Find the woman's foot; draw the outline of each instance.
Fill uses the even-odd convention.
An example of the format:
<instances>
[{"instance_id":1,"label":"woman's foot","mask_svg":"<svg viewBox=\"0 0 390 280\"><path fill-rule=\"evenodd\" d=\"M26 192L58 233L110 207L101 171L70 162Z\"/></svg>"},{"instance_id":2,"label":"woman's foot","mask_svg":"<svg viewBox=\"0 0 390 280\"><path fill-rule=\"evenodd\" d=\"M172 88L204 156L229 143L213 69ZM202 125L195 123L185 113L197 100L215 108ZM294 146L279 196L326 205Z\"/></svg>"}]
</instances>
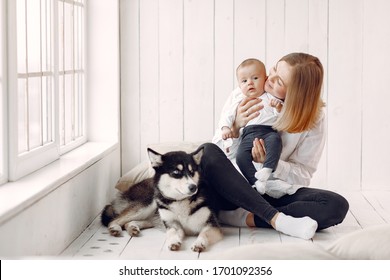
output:
<instances>
[{"instance_id":1,"label":"woman's foot","mask_svg":"<svg viewBox=\"0 0 390 280\"><path fill-rule=\"evenodd\" d=\"M281 213L277 213L273 219L274 221L274 225L271 220L271 223L275 229L287 235L304 239L311 239L314 235L318 227L318 225L316 221L307 216L301 218L297 218Z\"/></svg>"}]
</instances>

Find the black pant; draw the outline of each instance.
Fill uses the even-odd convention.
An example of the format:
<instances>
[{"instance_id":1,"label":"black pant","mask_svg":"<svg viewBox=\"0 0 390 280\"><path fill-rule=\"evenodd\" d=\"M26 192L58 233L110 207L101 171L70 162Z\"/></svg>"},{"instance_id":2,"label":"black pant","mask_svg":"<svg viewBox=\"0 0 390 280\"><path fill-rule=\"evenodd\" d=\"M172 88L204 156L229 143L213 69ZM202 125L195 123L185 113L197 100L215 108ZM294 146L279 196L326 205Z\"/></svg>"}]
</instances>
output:
<instances>
[{"instance_id":1,"label":"black pant","mask_svg":"<svg viewBox=\"0 0 390 280\"><path fill-rule=\"evenodd\" d=\"M221 210L233 210L241 207L255 214L255 223L257 227L270 227L270 222L273 216L279 211L291 216L298 217L308 216L317 221L319 230L338 224L342 222L349 208L349 205L346 199L338 194L330 191L311 188L302 188L292 195L286 195L278 199L275 199L266 195L263 196L251 187L251 186L237 170L219 147L210 143L202 144L204 148L204 153L201 164L202 174L202 185L206 190L210 198L210 204L216 211Z\"/></svg>"},{"instance_id":2,"label":"black pant","mask_svg":"<svg viewBox=\"0 0 390 280\"><path fill-rule=\"evenodd\" d=\"M273 172L276 168L281 154L282 148L282 143L281 138L277 131L270 126L262 125L251 125L244 128L241 142L238 148L237 152L236 161L238 166L245 177L251 185L254 185L257 180L255 176L256 171L257 171L253 164L252 159L252 152L253 142L255 138L262 139L264 140L266 151L266 156L265 160L263 164L263 168L270 168Z\"/></svg>"}]
</instances>

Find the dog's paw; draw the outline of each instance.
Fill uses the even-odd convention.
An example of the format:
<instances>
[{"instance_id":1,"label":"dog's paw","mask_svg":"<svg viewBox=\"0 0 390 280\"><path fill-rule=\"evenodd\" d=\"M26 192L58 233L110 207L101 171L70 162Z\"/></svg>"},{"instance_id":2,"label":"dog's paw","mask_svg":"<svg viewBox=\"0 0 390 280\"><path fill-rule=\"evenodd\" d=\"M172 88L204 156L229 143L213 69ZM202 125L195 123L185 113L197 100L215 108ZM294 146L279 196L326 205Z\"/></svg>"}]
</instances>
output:
<instances>
[{"instance_id":1,"label":"dog's paw","mask_svg":"<svg viewBox=\"0 0 390 280\"><path fill-rule=\"evenodd\" d=\"M203 243L197 242L196 242L192 245L191 249L192 251L197 252L203 252L206 248L206 247Z\"/></svg>"},{"instance_id":2,"label":"dog's paw","mask_svg":"<svg viewBox=\"0 0 390 280\"><path fill-rule=\"evenodd\" d=\"M176 243L172 243L168 245L169 250L174 251L175 251L179 250L181 246L181 242L174 242Z\"/></svg>"},{"instance_id":3,"label":"dog's paw","mask_svg":"<svg viewBox=\"0 0 390 280\"><path fill-rule=\"evenodd\" d=\"M140 229L137 225L130 225L127 227L127 231L129 235L134 237L139 235L141 230Z\"/></svg>"},{"instance_id":4,"label":"dog's paw","mask_svg":"<svg viewBox=\"0 0 390 280\"><path fill-rule=\"evenodd\" d=\"M119 236L121 236L122 229L119 225L115 224L108 227L108 228L110 235L118 237Z\"/></svg>"}]
</instances>

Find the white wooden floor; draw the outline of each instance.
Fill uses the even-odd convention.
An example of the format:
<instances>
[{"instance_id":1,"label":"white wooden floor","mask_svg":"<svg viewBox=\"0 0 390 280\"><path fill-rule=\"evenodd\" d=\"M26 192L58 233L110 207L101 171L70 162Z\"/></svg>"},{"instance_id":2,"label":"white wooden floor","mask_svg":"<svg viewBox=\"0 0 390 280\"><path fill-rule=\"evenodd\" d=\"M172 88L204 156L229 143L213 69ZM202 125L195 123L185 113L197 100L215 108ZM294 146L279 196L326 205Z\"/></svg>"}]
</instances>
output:
<instances>
[{"instance_id":1,"label":"white wooden floor","mask_svg":"<svg viewBox=\"0 0 390 280\"><path fill-rule=\"evenodd\" d=\"M119 237L114 237L109 235L106 227L102 226L98 216L91 224L71 245L60 254L60 257L80 259L136 259L140 260L145 259L200 259L205 258L209 254L246 244L275 242L279 243L304 242L311 242L323 245L329 244L334 240L350 232L374 225L390 223L390 191L369 191L365 192L359 192L341 193L346 197L350 204L350 209L344 222L341 224L317 233L312 240L307 241L283 235L272 229L243 228L223 227L224 236L223 240L201 253L193 253L190 248L196 237L187 237L180 251L170 252L165 244L165 231L158 229L147 229L142 231L140 237L131 237L125 232Z\"/></svg>"}]
</instances>

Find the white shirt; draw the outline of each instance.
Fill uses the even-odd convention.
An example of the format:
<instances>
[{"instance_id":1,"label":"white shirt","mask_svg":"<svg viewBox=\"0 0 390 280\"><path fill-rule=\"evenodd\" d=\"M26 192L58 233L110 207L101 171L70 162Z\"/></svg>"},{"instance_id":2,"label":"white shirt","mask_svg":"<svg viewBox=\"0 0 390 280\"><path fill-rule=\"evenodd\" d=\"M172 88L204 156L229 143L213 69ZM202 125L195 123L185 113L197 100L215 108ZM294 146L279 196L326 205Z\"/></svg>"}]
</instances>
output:
<instances>
[{"instance_id":1,"label":"white shirt","mask_svg":"<svg viewBox=\"0 0 390 280\"><path fill-rule=\"evenodd\" d=\"M240 104L245 97L245 95L241 92L240 88L236 88L229 96L222 110L220 119L218 125L219 130L224 126L231 127L234 122L238 105ZM261 114L257 117L248 122L246 126L255 124L268 125L272 126L276 120L279 114L275 108L270 105L271 99L277 99L272 95L265 92L259 97L262 101L263 109L261 110Z\"/></svg>"},{"instance_id":2,"label":"white shirt","mask_svg":"<svg viewBox=\"0 0 390 280\"><path fill-rule=\"evenodd\" d=\"M213 143L217 143L222 140L222 128L226 126L227 127L231 128L234 122L238 105L240 104L245 97L240 88L238 87L230 94L222 110L220 119L216 131L212 140ZM262 99L262 103L264 107L261 110L261 114L257 117L249 121L246 126L253 125L265 125L272 126L275 122L279 114L276 109L270 105L270 101L276 98L272 95L268 93L264 93L258 98ZM230 160L235 159L239 143L240 142L234 141L229 148L229 154L224 147L220 146ZM242 128L239 133L242 134Z\"/></svg>"},{"instance_id":3,"label":"white shirt","mask_svg":"<svg viewBox=\"0 0 390 280\"><path fill-rule=\"evenodd\" d=\"M317 168L325 144L326 134L326 123L325 112L323 109L318 120L313 129L299 133L293 133L281 132L282 144L283 146L281 156L276 169L272 175L274 179L279 179L293 185L308 186L313 175ZM223 140L214 137L213 142L223 149ZM233 145L238 145L240 141L240 138L233 138ZM235 157L233 156L228 157L239 171L239 169L235 163ZM234 90L225 104L224 108L233 96ZM262 166L262 164L256 164L256 168L259 170Z\"/></svg>"}]
</instances>

